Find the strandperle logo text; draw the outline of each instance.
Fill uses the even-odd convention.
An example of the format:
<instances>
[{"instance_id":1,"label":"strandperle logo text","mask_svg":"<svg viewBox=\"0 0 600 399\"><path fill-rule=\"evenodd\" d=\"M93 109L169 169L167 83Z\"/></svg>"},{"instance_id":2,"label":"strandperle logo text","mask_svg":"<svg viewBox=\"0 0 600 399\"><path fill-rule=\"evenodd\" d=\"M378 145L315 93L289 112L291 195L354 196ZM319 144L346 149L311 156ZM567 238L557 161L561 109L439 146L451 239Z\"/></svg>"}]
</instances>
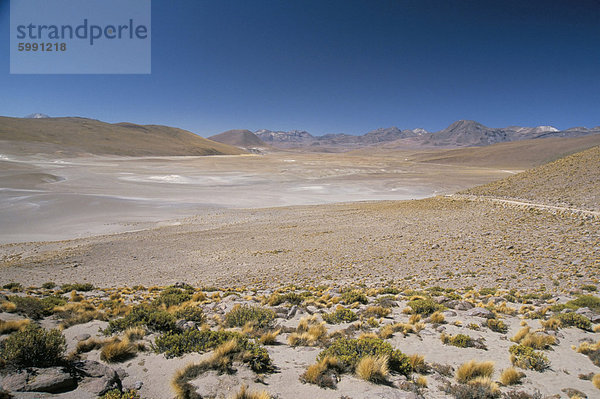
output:
<instances>
[{"instance_id":1,"label":"strandperle logo text","mask_svg":"<svg viewBox=\"0 0 600 399\"><path fill-rule=\"evenodd\" d=\"M70 25L40 25L31 23L27 25L17 25L17 39L46 40L56 40L75 39L88 40L90 45L94 46L94 42L103 39L111 40L120 39L144 39L148 38L148 26L141 24L136 24L134 20L130 19L124 24L110 24L102 25L90 24L88 19L84 19L82 23L76 26Z\"/></svg>"}]
</instances>

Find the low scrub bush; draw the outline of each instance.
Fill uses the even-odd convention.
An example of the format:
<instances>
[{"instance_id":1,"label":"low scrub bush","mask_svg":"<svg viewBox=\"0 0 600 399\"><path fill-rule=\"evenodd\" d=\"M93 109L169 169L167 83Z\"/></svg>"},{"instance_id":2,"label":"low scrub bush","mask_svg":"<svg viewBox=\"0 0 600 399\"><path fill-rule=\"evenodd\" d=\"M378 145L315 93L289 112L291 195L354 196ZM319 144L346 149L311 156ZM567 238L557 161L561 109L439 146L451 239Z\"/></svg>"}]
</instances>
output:
<instances>
[{"instance_id":1,"label":"low scrub bush","mask_svg":"<svg viewBox=\"0 0 600 399\"><path fill-rule=\"evenodd\" d=\"M266 349L259 345L251 341L244 335L236 332L226 331L217 331L207 330L201 331L193 329L189 329L179 333L168 332L156 338L154 345L156 352L160 353L164 353L167 358L180 356L186 353L197 352L205 352L214 349L227 342L233 340L237 341L235 352L241 354L242 361L250 366L255 372L267 372L273 370L273 365Z\"/></svg>"},{"instance_id":2,"label":"low scrub bush","mask_svg":"<svg viewBox=\"0 0 600 399\"><path fill-rule=\"evenodd\" d=\"M438 304L429 298L420 298L409 301L407 305L411 308L413 314L419 314L423 316L427 316L437 311L445 309L442 305Z\"/></svg>"},{"instance_id":3,"label":"low scrub bush","mask_svg":"<svg viewBox=\"0 0 600 399\"><path fill-rule=\"evenodd\" d=\"M548 359L543 353L535 351L533 348L519 344L518 345L514 345L509 348L509 352L511 353L511 362L516 366L525 369L529 369L541 372L550 367L550 362Z\"/></svg>"},{"instance_id":4,"label":"low scrub bush","mask_svg":"<svg viewBox=\"0 0 600 399\"><path fill-rule=\"evenodd\" d=\"M343 307L339 306L334 313L324 313L322 316L325 321L330 324L350 323L357 320L358 318L357 314L351 310Z\"/></svg>"},{"instance_id":5,"label":"low scrub bush","mask_svg":"<svg viewBox=\"0 0 600 399\"><path fill-rule=\"evenodd\" d=\"M60 289L64 292L69 292L74 290L77 291L91 291L95 288L92 284L88 283L75 283L71 284L63 284Z\"/></svg>"},{"instance_id":6,"label":"low scrub bush","mask_svg":"<svg viewBox=\"0 0 600 399\"><path fill-rule=\"evenodd\" d=\"M501 372L499 381L505 386L514 385L519 384L524 377L526 377L524 373L519 371L513 367L509 367Z\"/></svg>"},{"instance_id":7,"label":"low scrub bush","mask_svg":"<svg viewBox=\"0 0 600 399\"><path fill-rule=\"evenodd\" d=\"M378 357L387 356L389 369L394 372L409 376L412 371L410 363L410 359L399 350L394 349L389 343L377 338L372 338L368 338L356 339L340 338L334 341L330 346L320 353L317 359L319 361L329 356L338 360L341 368L349 372L354 371L358 363L363 357L368 356Z\"/></svg>"},{"instance_id":8,"label":"low scrub bush","mask_svg":"<svg viewBox=\"0 0 600 399\"><path fill-rule=\"evenodd\" d=\"M163 305L167 307L174 306L178 305L191 299L191 294L188 292L178 288L172 287L168 287L160 292L159 296L155 299L154 303L158 305Z\"/></svg>"},{"instance_id":9,"label":"low scrub bush","mask_svg":"<svg viewBox=\"0 0 600 399\"><path fill-rule=\"evenodd\" d=\"M100 399L141 399L141 397L139 393L135 390L127 390L123 391L123 392L118 389L114 389L105 393L104 395L100 396Z\"/></svg>"},{"instance_id":10,"label":"low scrub bush","mask_svg":"<svg viewBox=\"0 0 600 399\"><path fill-rule=\"evenodd\" d=\"M380 318L388 316L391 312L389 308L381 306L369 306L364 310L363 315L366 318L372 317L376 317Z\"/></svg>"},{"instance_id":11,"label":"low scrub bush","mask_svg":"<svg viewBox=\"0 0 600 399\"><path fill-rule=\"evenodd\" d=\"M580 314L572 312L566 313L559 313L554 316L561 322L561 326L566 327L577 327L584 330L589 331L591 328L591 321L586 317Z\"/></svg>"},{"instance_id":12,"label":"low scrub bush","mask_svg":"<svg viewBox=\"0 0 600 399\"><path fill-rule=\"evenodd\" d=\"M328 388L335 389L337 384L337 373L343 371L340 367L338 360L334 357L326 356L313 365L309 366L305 372L300 376L300 380L304 383L308 383L317 385L322 388Z\"/></svg>"},{"instance_id":13,"label":"low scrub bush","mask_svg":"<svg viewBox=\"0 0 600 399\"><path fill-rule=\"evenodd\" d=\"M232 310L225 315L225 321L228 327L242 327L250 322L258 328L266 328L272 325L276 315L275 312L270 309L258 306L236 305Z\"/></svg>"},{"instance_id":14,"label":"low scrub bush","mask_svg":"<svg viewBox=\"0 0 600 399\"><path fill-rule=\"evenodd\" d=\"M345 304L350 305L357 302L362 304L366 304L368 303L368 299L367 297L362 291L358 290L346 290L342 295L342 299Z\"/></svg>"},{"instance_id":15,"label":"low scrub bush","mask_svg":"<svg viewBox=\"0 0 600 399\"><path fill-rule=\"evenodd\" d=\"M10 296L8 300L16 305L15 311L36 320L52 314L54 307L63 305L67 302L64 298L57 296L48 296L43 298L39 298L28 296Z\"/></svg>"},{"instance_id":16,"label":"low scrub bush","mask_svg":"<svg viewBox=\"0 0 600 399\"><path fill-rule=\"evenodd\" d=\"M173 314L176 319L183 319L187 321L192 321L201 324L206 321L206 317L201 307L192 305L183 305L182 307L176 310Z\"/></svg>"},{"instance_id":17,"label":"low scrub bush","mask_svg":"<svg viewBox=\"0 0 600 399\"><path fill-rule=\"evenodd\" d=\"M496 332L504 334L508 332L508 327L502 320L496 319L487 319L486 324L489 329L495 332Z\"/></svg>"},{"instance_id":18,"label":"low scrub bush","mask_svg":"<svg viewBox=\"0 0 600 399\"><path fill-rule=\"evenodd\" d=\"M66 342L64 337L59 330L46 330L35 324L29 324L23 330L15 332L4 340L0 342L0 358L4 359L7 364L19 367L41 367L59 365L63 360L63 355L66 349Z\"/></svg>"},{"instance_id":19,"label":"low scrub bush","mask_svg":"<svg viewBox=\"0 0 600 399\"><path fill-rule=\"evenodd\" d=\"M461 383L466 383L480 377L486 378L490 378L493 374L494 370L494 362L490 361L480 362L473 360L468 362L463 364L458 368L455 376L457 381Z\"/></svg>"},{"instance_id":20,"label":"low scrub bush","mask_svg":"<svg viewBox=\"0 0 600 399\"><path fill-rule=\"evenodd\" d=\"M16 320L8 321L0 320L0 334L6 334L21 330L23 330L28 324L29 326L30 320L28 319L24 319L20 320Z\"/></svg>"},{"instance_id":21,"label":"low scrub bush","mask_svg":"<svg viewBox=\"0 0 600 399\"><path fill-rule=\"evenodd\" d=\"M131 312L122 318L111 320L108 326L103 332L108 335L121 331L131 327L145 326L150 330L164 332L177 330L175 323L175 317L169 313L161 309L154 308L147 305L138 305L131 310Z\"/></svg>"},{"instance_id":22,"label":"low scrub bush","mask_svg":"<svg viewBox=\"0 0 600 399\"><path fill-rule=\"evenodd\" d=\"M469 336L464 334L449 335L442 332L441 339L442 343L458 347L463 348L473 347L479 349L487 349L481 340L476 340Z\"/></svg>"}]
</instances>

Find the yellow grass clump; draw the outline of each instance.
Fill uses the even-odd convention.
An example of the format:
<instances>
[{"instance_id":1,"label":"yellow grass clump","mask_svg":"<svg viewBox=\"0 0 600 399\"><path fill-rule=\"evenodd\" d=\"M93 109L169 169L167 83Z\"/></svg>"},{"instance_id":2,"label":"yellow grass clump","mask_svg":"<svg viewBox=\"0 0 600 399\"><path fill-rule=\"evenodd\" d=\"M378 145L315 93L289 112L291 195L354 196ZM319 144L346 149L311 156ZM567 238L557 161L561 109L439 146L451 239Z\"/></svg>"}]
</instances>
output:
<instances>
[{"instance_id":1,"label":"yellow grass clump","mask_svg":"<svg viewBox=\"0 0 600 399\"><path fill-rule=\"evenodd\" d=\"M271 399L271 395L267 392L263 390L263 391L258 392L252 391L248 391L248 387L245 385L243 385L240 390L236 395L231 398L236 399Z\"/></svg>"},{"instance_id":2,"label":"yellow grass clump","mask_svg":"<svg viewBox=\"0 0 600 399\"><path fill-rule=\"evenodd\" d=\"M0 334L5 334L17 331L24 329L28 324L29 326L30 320L28 319L21 319L23 320L18 320L6 321L0 320Z\"/></svg>"},{"instance_id":3,"label":"yellow grass clump","mask_svg":"<svg viewBox=\"0 0 600 399\"><path fill-rule=\"evenodd\" d=\"M592 379L592 382L594 386L598 389L600 389L600 374L595 374Z\"/></svg>"},{"instance_id":4,"label":"yellow grass clump","mask_svg":"<svg viewBox=\"0 0 600 399\"><path fill-rule=\"evenodd\" d=\"M445 318L443 314L441 312L437 311L436 310L429 318L429 322L433 323L434 324L441 324L445 323Z\"/></svg>"},{"instance_id":5,"label":"yellow grass clump","mask_svg":"<svg viewBox=\"0 0 600 399\"><path fill-rule=\"evenodd\" d=\"M500 376L500 383L505 386L514 385L521 383L521 379L526 375L513 367L510 367L504 370L503 370Z\"/></svg>"},{"instance_id":6,"label":"yellow grass clump","mask_svg":"<svg viewBox=\"0 0 600 399\"><path fill-rule=\"evenodd\" d=\"M136 345L129 340L125 339L121 340L117 338L106 343L102 347L100 355L101 359L109 363L118 362L126 360L134 357L138 350L143 349L143 344Z\"/></svg>"},{"instance_id":7,"label":"yellow grass clump","mask_svg":"<svg viewBox=\"0 0 600 399\"><path fill-rule=\"evenodd\" d=\"M413 355L409 355L409 361L412 368L415 372L419 373L423 373L427 372L427 365L426 365L424 356L419 354L411 354Z\"/></svg>"},{"instance_id":8,"label":"yellow grass clump","mask_svg":"<svg viewBox=\"0 0 600 399\"><path fill-rule=\"evenodd\" d=\"M389 358L388 356L380 356L376 357L372 356L364 356L359 362L356 367L355 372L358 377L367 381L378 383L386 381L389 374L388 362Z\"/></svg>"},{"instance_id":9,"label":"yellow grass clump","mask_svg":"<svg viewBox=\"0 0 600 399\"><path fill-rule=\"evenodd\" d=\"M519 343L526 335L530 333L530 328L529 326L525 326L516 333L511 339L511 341Z\"/></svg>"},{"instance_id":10,"label":"yellow grass clump","mask_svg":"<svg viewBox=\"0 0 600 399\"><path fill-rule=\"evenodd\" d=\"M424 376L421 375L416 378L415 383L418 387L422 388L426 388L427 386L427 378Z\"/></svg>"},{"instance_id":11,"label":"yellow grass clump","mask_svg":"<svg viewBox=\"0 0 600 399\"><path fill-rule=\"evenodd\" d=\"M491 377L489 377L479 376L467 382L470 385L477 386L481 386L487 388L487 391L491 393L493 395L498 395L500 394L500 390L498 384L492 381Z\"/></svg>"},{"instance_id":12,"label":"yellow grass clump","mask_svg":"<svg viewBox=\"0 0 600 399\"><path fill-rule=\"evenodd\" d=\"M470 360L470 361L463 364L458 368L455 376L457 381L461 383L466 383L479 377L486 377L491 378L494 371L494 362L490 361L478 362L474 360Z\"/></svg>"},{"instance_id":13,"label":"yellow grass clump","mask_svg":"<svg viewBox=\"0 0 600 399\"><path fill-rule=\"evenodd\" d=\"M17 305L12 302L8 301L4 301L0 303L0 309L5 312L10 313L16 311Z\"/></svg>"},{"instance_id":14,"label":"yellow grass clump","mask_svg":"<svg viewBox=\"0 0 600 399\"><path fill-rule=\"evenodd\" d=\"M547 331L547 330L551 330L558 331L561 326L561 323L559 319L552 317L547 320L542 320L541 323L543 329Z\"/></svg>"},{"instance_id":15,"label":"yellow grass clump","mask_svg":"<svg viewBox=\"0 0 600 399\"><path fill-rule=\"evenodd\" d=\"M276 339L279 334L280 334L281 330L282 329L277 329L279 330L275 330L266 332L260 336L259 340L261 344L266 345L273 345L277 343Z\"/></svg>"}]
</instances>

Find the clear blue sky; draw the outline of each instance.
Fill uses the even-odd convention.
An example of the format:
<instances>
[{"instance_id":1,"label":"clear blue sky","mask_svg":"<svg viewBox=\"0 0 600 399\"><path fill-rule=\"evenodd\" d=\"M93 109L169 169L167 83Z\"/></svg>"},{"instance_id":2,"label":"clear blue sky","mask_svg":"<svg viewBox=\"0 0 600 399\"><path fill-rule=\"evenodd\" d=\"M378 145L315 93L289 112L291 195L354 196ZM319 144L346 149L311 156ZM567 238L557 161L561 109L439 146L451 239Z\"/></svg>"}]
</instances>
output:
<instances>
[{"instance_id":1,"label":"clear blue sky","mask_svg":"<svg viewBox=\"0 0 600 399\"><path fill-rule=\"evenodd\" d=\"M415 1L367 0L362 1L284 0L263 1L255 0L152 0L152 75L9 75L9 1L0 0L0 115L23 116L37 111L54 116L83 116L111 122L127 121L145 124L162 124L185 128L206 137L233 128L285 130L302 129L318 135L328 133L362 134L379 127L424 128L434 132L459 119L474 119L490 127L552 125L561 128L600 125L600 0L509 0Z\"/></svg>"}]
</instances>

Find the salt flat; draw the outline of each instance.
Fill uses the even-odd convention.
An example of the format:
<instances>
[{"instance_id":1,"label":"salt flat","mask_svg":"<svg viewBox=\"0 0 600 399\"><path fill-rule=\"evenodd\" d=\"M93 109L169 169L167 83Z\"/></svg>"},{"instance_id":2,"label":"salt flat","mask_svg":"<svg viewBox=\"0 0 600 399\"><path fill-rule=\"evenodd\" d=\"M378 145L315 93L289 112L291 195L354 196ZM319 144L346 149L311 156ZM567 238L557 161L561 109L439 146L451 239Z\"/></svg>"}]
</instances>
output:
<instances>
[{"instance_id":1,"label":"salt flat","mask_svg":"<svg viewBox=\"0 0 600 399\"><path fill-rule=\"evenodd\" d=\"M489 168L441 165L413 162L397 156L383 156L328 154L276 153L258 156L211 156L143 157L89 156L61 158L48 154L41 155L3 154L0 158L0 243L60 240L137 230L175 223L180 219L218 208L257 208L377 200L398 200L417 199L454 192L462 188L488 182L508 175L511 171Z\"/></svg>"}]
</instances>

